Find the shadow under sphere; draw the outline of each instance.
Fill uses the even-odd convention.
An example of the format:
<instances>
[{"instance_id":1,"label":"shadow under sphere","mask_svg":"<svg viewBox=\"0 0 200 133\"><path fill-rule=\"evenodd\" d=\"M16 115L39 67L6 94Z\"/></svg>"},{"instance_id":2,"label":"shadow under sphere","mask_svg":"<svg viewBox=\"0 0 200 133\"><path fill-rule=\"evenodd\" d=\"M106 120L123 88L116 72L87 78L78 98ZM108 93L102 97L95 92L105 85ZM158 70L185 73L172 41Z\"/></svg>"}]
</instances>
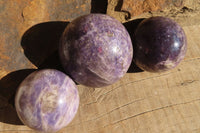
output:
<instances>
[{"instance_id":1,"label":"shadow under sphere","mask_svg":"<svg viewBox=\"0 0 200 133\"><path fill-rule=\"evenodd\" d=\"M12 72L7 75L0 80L0 121L4 123L19 125L23 125L19 118L18 117L17 112L16 112L14 103L15 101L15 95L18 87L23 80L31 73L35 71L35 69L22 69L24 70L20 70Z\"/></svg>"},{"instance_id":2,"label":"shadow under sphere","mask_svg":"<svg viewBox=\"0 0 200 133\"><path fill-rule=\"evenodd\" d=\"M58 52L59 41L62 34L64 30L69 23L70 22L54 21L52 22L47 22L38 24L33 26L24 33L21 40L21 45L24 50L24 53L27 58L36 66L40 69L45 68L52 68L57 69L63 71L62 65L61 65L59 57Z\"/></svg>"},{"instance_id":3,"label":"shadow under sphere","mask_svg":"<svg viewBox=\"0 0 200 133\"><path fill-rule=\"evenodd\" d=\"M142 19L138 19L130 21L123 23L123 24L127 30L131 38L133 47L133 59L131 64L127 72L128 73L133 73L142 72L144 71L140 69L134 62L134 56L135 42L135 32L138 26L144 19L145 18L140 18Z\"/></svg>"},{"instance_id":4,"label":"shadow under sphere","mask_svg":"<svg viewBox=\"0 0 200 133\"><path fill-rule=\"evenodd\" d=\"M101 13L106 14L107 10L108 2L108 0L91 0L91 13Z\"/></svg>"}]
</instances>

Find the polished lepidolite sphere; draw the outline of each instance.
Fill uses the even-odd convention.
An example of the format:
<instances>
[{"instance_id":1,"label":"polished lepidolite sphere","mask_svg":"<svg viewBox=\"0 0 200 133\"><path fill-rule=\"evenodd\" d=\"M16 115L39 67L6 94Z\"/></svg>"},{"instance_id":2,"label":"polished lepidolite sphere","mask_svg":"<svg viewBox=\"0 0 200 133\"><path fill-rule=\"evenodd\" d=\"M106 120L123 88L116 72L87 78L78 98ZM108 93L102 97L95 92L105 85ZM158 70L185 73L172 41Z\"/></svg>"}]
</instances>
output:
<instances>
[{"instance_id":1,"label":"polished lepidolite sphere","mask_svg":"<svg viewBox=\"0 0 200 133\"><path fill-rule=\"evenodd\" d=\"M120 22L113 18L109 16L101 14L90 14L88 15L82 16L76 19L69 24L66 28L61 38L60 49L59 49L61 61L67 73L69 73L74 80L79 83L87 86L94 87L101 87L109 85L115 82L125 75L131 63L133 51L132 47L132 43L129 34L125 28Z\"/></svg>"},{"instance_id":2,"label":"polished lepidolite sphere","mask_svg":"<svg viewBox=\"0 0 200 133\"><path fill-rule=\"evenodd\" d=\"M144 70L152 72L160 72L168 70L173 68L179 64L182 59L183 59L186 53L187 45L186 36L182 28L174 21L168 18L162 17L152 17L147 19L146 19L141 22L136 30L135 34L134 55L134 59L137 66Z\"/></svg>"},{"instance_id":3,"label":"polished lepidolite sphere","mask_svg":"<svg viewBox=\"0 0 200 133\"><path fill-rule=\"evenodd\" d=\"M79 97L77 88L75 84L68 76L61 72L57 70L51 69L45 69L43 70L35 71L28 76L20 85L17 91L15 99L15 104L18 115L22 122L29 127L38 131L47 133L51 132L55 132L66 126L71 122L75 115L78 109L79 103Z\"/></svg>"}]
</instances>

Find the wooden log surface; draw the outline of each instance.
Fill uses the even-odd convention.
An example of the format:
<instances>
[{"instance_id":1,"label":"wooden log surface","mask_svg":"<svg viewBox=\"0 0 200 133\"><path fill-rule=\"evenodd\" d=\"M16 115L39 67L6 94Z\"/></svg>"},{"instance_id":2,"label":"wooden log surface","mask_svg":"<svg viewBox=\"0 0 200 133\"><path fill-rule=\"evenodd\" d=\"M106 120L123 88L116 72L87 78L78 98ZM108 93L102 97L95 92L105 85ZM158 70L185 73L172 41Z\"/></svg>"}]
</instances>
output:
<instances>
[{"instance_id":1,"label":"wooden log surface","mask_svg":"<svg viewBox=\"0 0 200 133\"><path fill-rule=\"evenodd\" d=\"M188 44L188 48L186 56L182 62L174 69L163 73L151 73L138 71L133 65L122 79L114 84L103 88L89 88L78 84L80 99L80 104L78 112L75 118L66 128L62 129L59 133L147 133L200 133L200 36L200 13L199 9L200 5L196 5L193 7L185 7L178 10L166 12L147 12L136 16L132 16L131 19L126 20L126 24L132 24L135 28L138 23L138 19L153 16L164 16L172 18L182 26L187 36ZM44 0L34 0L30 1L20 0L0 2L0 70L0 132L5 133L36 133L21 123L16 114L13 104L15 91L20 82L29 74L37 68L54 68L62 70L57 61L56 45L54 48L53 44L57 44L59 37L67 23L76 17L85 14L96 11L95 8L89 6L98 6L95 2L84 0L67 2L71 6L64 6L65 0L47 2ZM108 12L116 12L114 17L119 18L119 15L126 15L126 13L119 14L119 11L115 11L110 8ZM44 53L42 55L32 51L32 47ZM50 52L44 49L49 48L44 43L51 47ZM76 8L69 7L74 5ZM40 45L44 46L39 49ZM67 12L70 8L71 12ZM48 40L51 36L52 40ZM110 6L108 0L108 7ZM56 62L58 65L54 65Z\"/></svg>"}]
</instances>

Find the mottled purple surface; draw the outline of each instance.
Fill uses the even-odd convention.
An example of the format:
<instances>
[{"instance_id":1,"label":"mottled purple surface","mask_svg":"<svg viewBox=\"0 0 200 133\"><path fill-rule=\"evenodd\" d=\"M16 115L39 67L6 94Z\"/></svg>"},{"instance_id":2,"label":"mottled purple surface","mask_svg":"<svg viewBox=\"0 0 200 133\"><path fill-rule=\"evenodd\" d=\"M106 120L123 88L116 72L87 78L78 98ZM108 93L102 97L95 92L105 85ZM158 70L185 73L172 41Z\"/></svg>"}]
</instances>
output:
<instances>
[{"instance_id":1,"label":"mottled purple surface","mask_svg":"<svg viewBox=\"0 0 200 133\"><path fill-rule=\"evenodd\" d=\"M52 69L45 69L34 72L27 77L20 85L17 91L15 99L15 104L17 112L20 118L24 124L35 130L43 132L55 132L66 126L74 117L78 109L79 103L79 98L78 91L74 82L67 76L63 73L59 71Z\"/></svg>"},{"instance_id":2,"label":"mottled purple surface","mask_svg":"<svg viewBox=\"0 0 200 133\"><path fill-rule=\"evenodd\" d=\"M186 36L182 28L174 21L168 18L162 17L152 17L147 19L146 19L141 22L136 30L135 34L134 57L135 62L141 69L152 72L160 72L168 70L173 68L178 65L185 55L186 54L187 44Z\"/></svg>"},{"instance_id":3,"label":"mottled purple surface","mask_svg":"<svg viewBox=\"0 0 200 133\"><path fill-rule=\"evenodd\" d=\"M70 74L75 81L81 84L92 87L100 87L112 84L124 76L128 69L130 65L132 60L132 56L133 52L131 40L129 34L121 23L115 19L109 16L101 14L89 14L91 15L86 15L78 18L73 21L69 24L65 30L61 39L60 51L60 55L62 63L66 72Z\"/></svg>"}]
</instances>

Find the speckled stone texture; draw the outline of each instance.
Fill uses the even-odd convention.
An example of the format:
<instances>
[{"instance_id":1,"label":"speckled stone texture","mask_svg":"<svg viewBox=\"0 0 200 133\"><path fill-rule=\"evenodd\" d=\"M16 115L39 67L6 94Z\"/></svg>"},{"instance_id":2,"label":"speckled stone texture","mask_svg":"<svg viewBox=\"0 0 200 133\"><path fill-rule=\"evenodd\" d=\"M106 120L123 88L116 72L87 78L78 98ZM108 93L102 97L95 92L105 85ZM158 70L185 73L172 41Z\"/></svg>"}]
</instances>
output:
<instances>
[{"instance_id":1,"label":"speckled stone texture","mask_svg":"<svg viewBox=\"0 0 200 133\"><path fill-rule=\"evenodd\" d=\"M165 16L180 19L182 15L182 17L190 17L194 15L195 13L199 12L200 8L200 4L198 0L106 0L108 1L107 14L117 19L121 22L127 22L127 20L132 19L147 17L158 16Z\"/></svg>"},{"instance_id":2,"label":"speckled stone texture","mask_svg":"<svg viewBox=\"0 0 200 133\"><path fill-rule=\"evenodd\" d=\"M17 112L20 118L24 124L35 130L47 133L51 132L55 132L66 126L70 122L71 122L75 115L78 109L79 103L79 97L77 88L73 81L67 76L63 73L57 70L51 69L43 69L45 70L40 70L32 73L21 83L16 94L15 100L15 104Z\"/></svg>"},{"instance_id":3,"label":"speckled stone texture","mask_svg":"<svg viewBox=\"0 0 200 133\"><path fill-rule=\"evenodd\" d=\"M147 19L146 19L141 22L136 30L135 35L134 55L134 59L136 63L141 69L152 72L160 72L168 70L173 68L179 64L180 62L184 57L186 53L187 45L186 36L182 28L174 21L168 18L162 17L152 17Z\"/></svg>"},{"instance_id":4,"label":"speckled stone texture","mask_svg":"<svg viewBox=\"0 0 200 133\"><path fill-rule=\"evenodd\" d=\"M69 24L65 30L61 39L60 48L60 55L62 63L66 72L70 74L75 81L81 84L92 87L101 87L112 84L124 76L128 69L131 63L133 51L130 36L125 28L120 22L113 18L109 16L101 14L90 14L78 18L73 21Z\"/></svg>"},{"instance_id":5,"label":"speckled stone texture","mask_svg":"<svg viewBox=\"0 0 200 133\"><path fill-rule=\"evenodd\" d=\"M185 4L186 6L185 2L188 0L123 0L122 9L122 11L126 11L130 13L132 17L133 16L139 15L146 12L159 11L164 11L168 9L168 10L171 9L171 10L173 9L182 8Z\"/></svg>"},{"instance_id":6,"label":"speckled stone texture","mask_svg":"<svg viewBox=\"0 0 200 133\"><path fill-rule=\"evenodd\" d=\"M90 13L91 7L91 0L16 0L12 1L8 0L0 0L0 42L1 40L0 47L0 78L2 78L7 74L13 71L22 69L31 68L36 68L35 63L28 57L24 56L24 50L21 45L22 38L25 32L31 29L28 29L35 26L38 24L46 22L51 22L57 24L58 29L63 27L57 22L67 21L71 21L77 17L83 15ZM49 52L43 51L43 47L40 48L36 57L40 56L40 58L35 58L42 64L49 56L55 52L56 43L53 47L51 44L57 42L56 37L59 33L50 29L46 29L44 27L52 26L47 23L42 26L37 30L40 31L44 29L46 30L42 32L39 32L39 34L33 34L37 32L37 31L32 31L28 33L33 33L30 41L34 42L34 40L38 40L38 42L44 42L43 46L48 46ZM38 36L42 34L50 40L45 41L45 38ZM26 46L32 44L31 43L22 44ZM56 36L50 36L54 34Z\"/></svg>"}]
</instances>

